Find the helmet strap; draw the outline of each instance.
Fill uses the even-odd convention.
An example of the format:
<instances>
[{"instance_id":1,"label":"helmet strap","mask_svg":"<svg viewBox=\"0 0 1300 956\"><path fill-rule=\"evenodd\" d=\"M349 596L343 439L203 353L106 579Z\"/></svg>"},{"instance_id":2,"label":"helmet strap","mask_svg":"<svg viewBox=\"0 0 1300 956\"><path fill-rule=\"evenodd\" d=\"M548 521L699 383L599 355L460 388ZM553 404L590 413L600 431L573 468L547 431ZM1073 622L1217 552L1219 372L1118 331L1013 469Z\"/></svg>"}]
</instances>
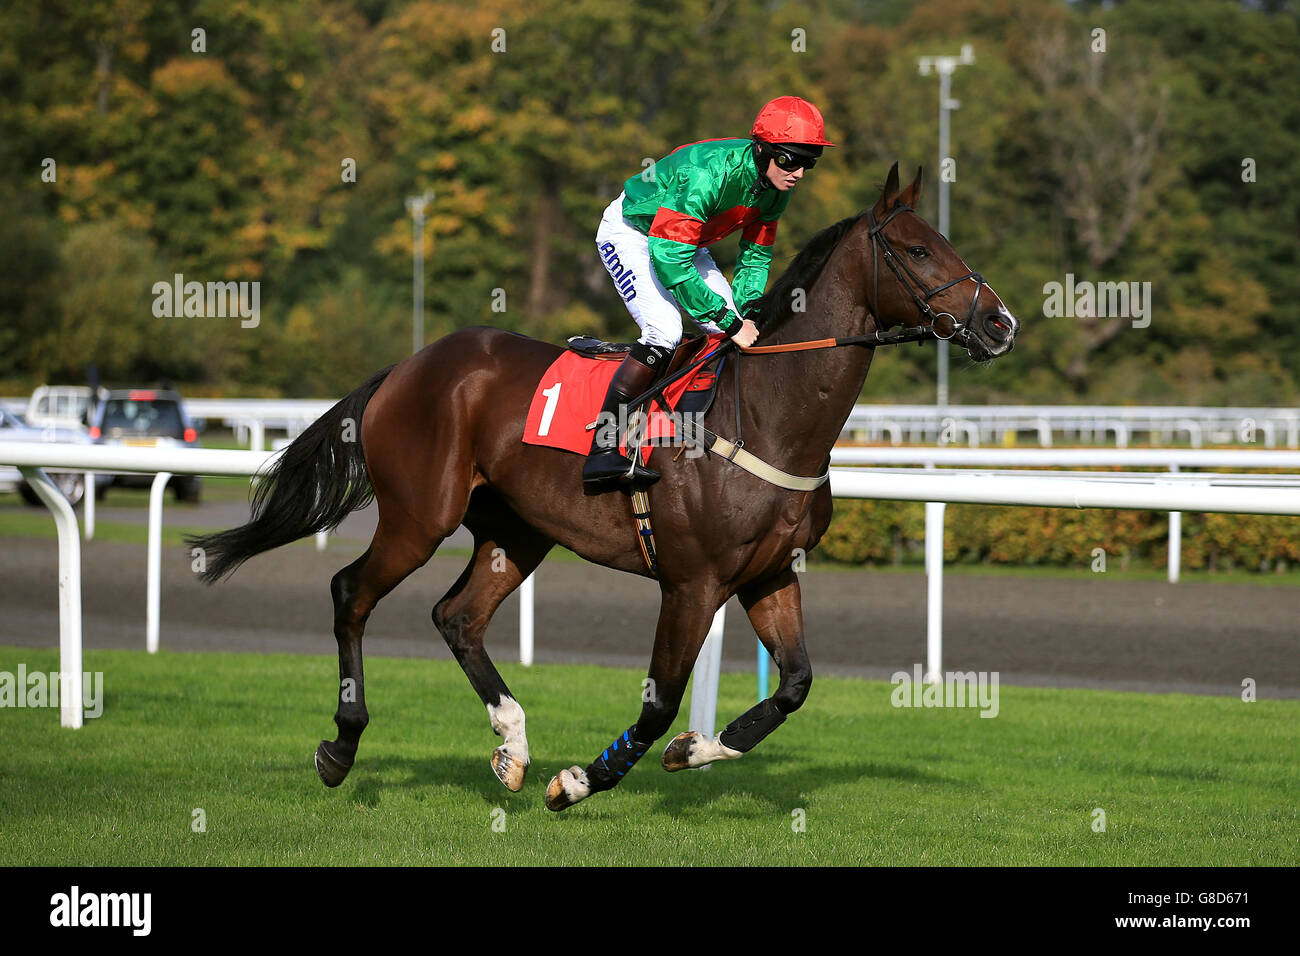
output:
<instances>
[{"instance_id":1,"label":"helmet strap","mask_svg":"<svg viewBox=\"0 0 1300 956\"><path fill-rule=\"evenodd\" d=\"M766 175L769 164L772 160L772 154L766 143L755 136L752 142L752 153L758 174L758 180L753 190L756 193L771 188L775 188Z\"/></svg>"}]
</instances>

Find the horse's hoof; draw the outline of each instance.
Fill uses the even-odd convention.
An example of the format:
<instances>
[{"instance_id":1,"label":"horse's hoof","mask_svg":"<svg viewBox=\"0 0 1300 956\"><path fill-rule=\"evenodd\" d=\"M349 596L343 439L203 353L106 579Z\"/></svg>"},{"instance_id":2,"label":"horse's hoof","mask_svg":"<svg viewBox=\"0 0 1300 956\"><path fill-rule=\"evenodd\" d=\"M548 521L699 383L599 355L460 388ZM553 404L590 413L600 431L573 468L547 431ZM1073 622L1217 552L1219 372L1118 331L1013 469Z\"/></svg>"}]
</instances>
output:
<instances>
[{"instance_id":1,"label":"horse's hoof","mask_svg":"<svg viewBox=\"0 0 1300 956\"><path fill-rule=\"evenodd\" d=\"M704 740L698 732L691 731L680 734L672 740L664 752L662 758L662 766L669 773L691 768L690 756L698 742Z\"/></svg>"},{"instance_id":2,"label":"horse's hoof","mask_svg":"<svg viewBox=\"0 0 1300 956\"><path fill-rule=\"evenodd\" d=\"M554 777L548 786L545 803L548 809L557 812L575 804L590 794L590 788L585 778L585 772L580 767L574 766Z\"/></svg>"},{"instance_id":3,"label":"horse's hoof","mask_svg":"<svg viewBox=\"0 0 1300 956\"><path fill-rule=\"evenodd\" d=\"M326 786L332 788L339 786L346 777L351 768L351 764L344 765L330 754L328 748L328 742L323 740L318 747L314 756L314 764L319 777Z\"/></svg>"},{"instance_id":4,"label":"horse's hoof","mask_svg":"<svg viewBox=\"0 0 1300 956\"><path fill-rule=\"evenodd\" d=\"M499 747L494 750L491 759L491 766L499 779L511 792L519 792L523 786L528 764L513 757L503 747Z\"/></svg>"}]
</instances>

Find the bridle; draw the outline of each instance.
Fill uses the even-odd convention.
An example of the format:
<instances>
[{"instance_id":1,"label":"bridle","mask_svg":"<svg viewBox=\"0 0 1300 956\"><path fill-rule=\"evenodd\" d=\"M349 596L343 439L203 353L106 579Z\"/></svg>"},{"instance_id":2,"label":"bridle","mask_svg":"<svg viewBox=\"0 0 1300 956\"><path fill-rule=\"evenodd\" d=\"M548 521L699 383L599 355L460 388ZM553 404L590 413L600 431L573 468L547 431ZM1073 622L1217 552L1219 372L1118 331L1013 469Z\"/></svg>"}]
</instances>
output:
<instances>
[{"instance_id":1,"label":"bridle","mask_svg":"<svg viewBox=\"0 0 1300 956\"><path fill-rule=\"evenodd\" d=\"M981 274L971 271L933 289L928 289L898 254L882 230L900 213L914 211L908 206L898 203L883 220L877 222L872 207L866 211L873 254L873 272L872 295L867 307L877 328L867 334L766 346L754 346L741 350L745 354L766 354L855 345L880 346L919 342L932 338L943 341L954 340L967 349L974 331L972 327L980 293L987 284ZM883 330L877 307L878 297L879 263L882 258L916 305L921 321L915 326ZM934 296L968 279L975 279L977 287L964 321L959 322L951 313L934 311L929 302Z\"/></svg>"},{"instance_id":2,"label":"bridle","mask_svg":"<svg viewBox=\"0 0 1300 956\"><path fill-rule=\"evenodd\" d=\"M882 221L877 222L872 207L866 213L873 253L873 270L872 297L867 306L876 327L874 331L859 335L735 349L736 354L765 354L840 347L850 345L881 346L923 341L931 337L943 341L953 340L968 349L980 293L987 284L981 274L971 271L930 290L899 255L882 230L900 213L915 211L909 206L897 202ZM882 257L901 285L913 300L921 320L916 326L882 330L877 306L878 296L879 262ZM964 321L960 322L951 313L934 311L929 302L934 296L968 279L975 279L977 287ZM639 407L644 401L662 392L667 385L688 374L735 344L729 340L654 385L629 403L629 408Z\"/></svg>"},{"instance_id":3,"label":"bridle","mask_svg":"<svg viewBox=\"0 0 1300 956\"><path fill-rule=\"evenodd\" d=\"M986 284L982 275L972 271L929 290L897 253L883 230L899 213L914 211L900 202L878 223L871 207L866 212L873 253L872 300L866 304L876 327L872 332L860 335L740 349L729 339L699 357L627 403L629 411L663 392L666 386L731 350L738 361L740 355L787 352L855 345L879 346L923 341L931 336L942 341L955 340L968 349L980 293ZM811 491L820 487L829 477L829 469L820 476L804 478L781 472L745 450L741 432L740 374L738 369L732 377L735 389L736 437L733 442L722 439L698 422L694 423L696 439L708 450L718 454L764 480L790 490ZM879 261L882 257L903 288L913 299L921 320L916 326L882 330L878 310ZM934 311L929 302L934 296L968 279L975 279L977 287L964 321L960 322L951 313ZM653 574L656 570L651 557L646 555Z\"/></svg>"},{"instance_id":4,"label":"bridle","mask_svg":"<svg viewBox=\"0 0 1300 956\"><path fill-rule=\"evenodd\" d=\"M879 261L882 257L917 307L921 321L916 328L941 340L954 339L963 346L968 345L980 293L986 284L982 275L972 271L933 289L928 289L896 251L883 230L900 213L913 211L909 206L899 203L893 207L883 220L876 222L873 207L866 212L873 252L873 294L868 306L878 330L881 325L877 309L878 295ZM974 279L978 284L964 321L960 322L950 312L935 313L928 301L940 293L968 279ZM941 317L947 317L950 323L941 323Z\"/></svg>"}]
</instances>

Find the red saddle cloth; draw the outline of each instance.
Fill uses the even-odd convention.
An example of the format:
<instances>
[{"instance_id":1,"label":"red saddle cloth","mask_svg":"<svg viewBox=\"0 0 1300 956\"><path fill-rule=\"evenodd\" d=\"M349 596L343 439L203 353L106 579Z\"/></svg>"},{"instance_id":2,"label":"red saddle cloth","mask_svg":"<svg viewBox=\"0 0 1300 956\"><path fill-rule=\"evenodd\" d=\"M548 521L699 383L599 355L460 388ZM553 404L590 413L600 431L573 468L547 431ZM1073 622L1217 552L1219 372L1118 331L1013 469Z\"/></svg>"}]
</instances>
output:
<instances>
[{"instance_id":1,"label":"red saddle cloth","mask_svg":"<svg viewBox=\"0 0 1300 956\"><path fill-rule=\"evenodd\" d=\"M589 358L567 348L547 370L538 384L531 403L523 437L525 443L552 447L586 455L591 449L593 433L585 427L599 416L611 380L621 362ZM651 414L642 448L643 464L648 462L654 442L662 443L676 435L675 422L664 412L673 410L686 392L712 386L712 372L702 372L704 365L668 386L661 399L651 403ZM723 334L712 335L697 357L711 353L727 337Z\"/></svg>"}]
</instances>

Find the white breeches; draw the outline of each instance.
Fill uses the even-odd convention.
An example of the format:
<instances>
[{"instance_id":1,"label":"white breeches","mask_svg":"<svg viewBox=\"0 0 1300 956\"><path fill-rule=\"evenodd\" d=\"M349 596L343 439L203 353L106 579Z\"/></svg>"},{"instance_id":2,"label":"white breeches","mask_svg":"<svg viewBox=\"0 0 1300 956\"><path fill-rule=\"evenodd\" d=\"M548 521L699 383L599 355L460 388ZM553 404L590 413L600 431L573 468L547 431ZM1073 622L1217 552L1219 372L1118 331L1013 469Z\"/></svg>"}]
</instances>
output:
<instances>
[{"instance_id":1,"label":"white breeches","mask_svg":"<svg viewBox=\"0 0 1300 956\"><path fill-rule=\"evenodd\" d=\"M682 314L674 297L660 282L651 265L648 238L623 218L621 209L625 194L621 193L606 209L596 235L598 251L620 296L643 333L638 340L644 344L673 348L681 341L683 334ZM717 266L706 248L700 247L694 258L694 264L709 287L723 297L731 311L736 310L729 283ZM714 322L698 323L701 329L710 334L720 331Z\"/></svg>"}]
</instances>

